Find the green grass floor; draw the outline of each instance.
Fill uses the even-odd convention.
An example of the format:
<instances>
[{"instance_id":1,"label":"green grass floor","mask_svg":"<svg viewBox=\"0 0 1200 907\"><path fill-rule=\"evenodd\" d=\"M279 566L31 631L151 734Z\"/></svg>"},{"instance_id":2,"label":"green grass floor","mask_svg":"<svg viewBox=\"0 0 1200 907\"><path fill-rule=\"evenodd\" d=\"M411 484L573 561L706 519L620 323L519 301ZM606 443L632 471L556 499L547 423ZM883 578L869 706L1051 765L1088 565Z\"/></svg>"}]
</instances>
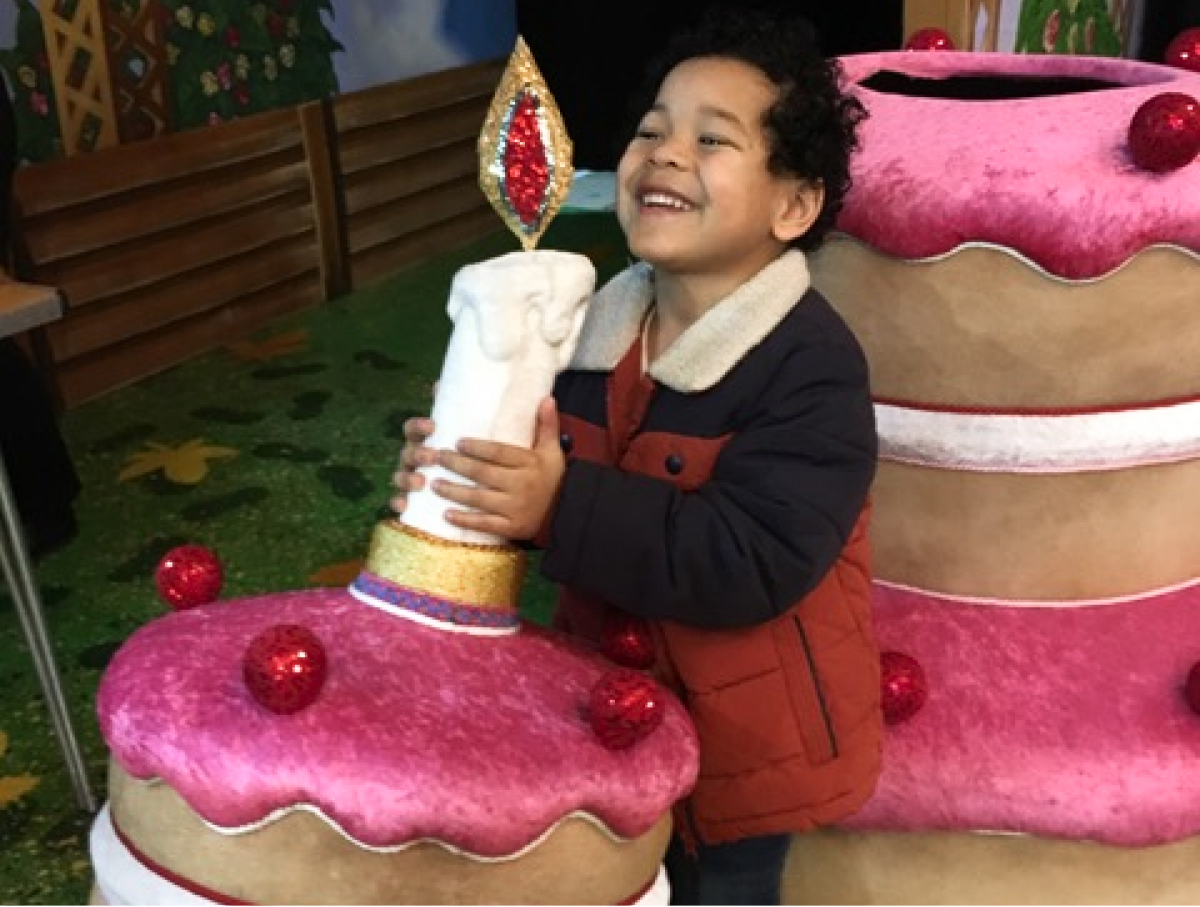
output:
<instances>
[{"instance_id":1,"label":"green grass floor","mask_svg":"<svg viewBox=\"0 0 1200 907\"><path fill-rule=\"evenodd\" d=\"M451 326L443 310L452 275L461 265L517 248L512 236L498 233L467 248L414 267L348 296L278 322L243 342L208 354L64 414L61 426L84 486L77 504L79 536L38 564L37 576L56 659L93 786L103 800L108 756L94 716L95 689L112 654L135 628L165 612L153 589L153 571L160 557L175 544L207 545L220 556L226 576L222 599L347 581L352 577L376 522L385 516L404 419L427 412ZM15 612L6 597L0 597L0 904L85 904L92 877L86 847L90 816L78 809ZM540 246L584 252L605 280L625 263L625 247L611 214L560 216ZM545 620L553 592L532 568L521 604L530 619ZM121 479L122 473L139 461L150 471Z\"/></svg>"}]
</instances>

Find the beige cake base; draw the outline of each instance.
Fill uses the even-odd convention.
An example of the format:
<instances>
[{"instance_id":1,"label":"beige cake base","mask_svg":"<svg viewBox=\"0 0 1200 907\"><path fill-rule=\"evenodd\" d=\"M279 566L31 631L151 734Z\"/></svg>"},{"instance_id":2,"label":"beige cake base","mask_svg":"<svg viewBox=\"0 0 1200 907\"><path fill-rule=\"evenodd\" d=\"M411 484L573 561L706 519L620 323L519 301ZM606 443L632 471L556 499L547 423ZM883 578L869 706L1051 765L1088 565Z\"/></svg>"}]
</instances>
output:
<instances>
[{"instance_id":1,"label":"beige cake base","mask_svg":"<svg viewBox=\"0 0 1200 907\"><path fill-rule=\"evenodd\" d=\"M797 837L790 852L783 893L786 904L1200 904L1200 838L1146 848L1121 848L1097 844L1023 836L959 833L853 833L827 830Z\"/></svg>"},{"instance_id":2,"label":"beige cake base","mask_svg":"<svg viewBox=\"0 0 1200 907\"><path fill-rule=\"evenodd\" d=\"M667 814L648 833L628 841L618 841L590 820L572 818L561 823L535 848L513 860L485 862L460 855L436 844L422 843L394 853L376 853L356 846L319 817L306 811L292 812L272 824L247 834L225 835L212 830L168 785L138 783L113 762L110 767L110 807L114 823L143 856L192 883L233 899L263 904L617 904L639 894L656 876L670 837L671 821Z\"/></svg>"},{"instance_id":3,"label":"beige cake base","mask_svg":"<svg viewBox=\"0 0 1200 907\"><path fill-rule=\"evenodd\" d=\"M870 363L873 389L877 397L948 405L1006 407L1085 407L1192 397L1200 385L1200 306L1194 305L1200 280L1200 256L1165 247L1144 250L1115 272L1093 280L1071 281L1055 278L1023 259L994 247L964 247L942 258L912 262L889 257L852 238L835 234L812 257L812 283L828 297L860 339Z\"/></svg>"},{"instance_id":4,"label":"beige cake base","mask_svg":"<svg viewBox=\"0 0 1200 907\"><path fill-rule=\"evenodd\" d=\"M896 412L890 429L881 428L881 461L875 485L871 534L874 575L882 581L944 594L1008 600L1099 600L1132 596L1189 583L1200 574L1200 536L1186 531L1200 493L1200 462L1191 448L1156 445L1170 415L1152 416L1166 406L1194 400L1200 385L1200 256L1171 247L1149 247L1112 272L1089 280L1062 280L1007 249L975 245L923 261L900 261L848 236L835 235L812 258L813 279L860 338L870 364L873 394ZM919 413L939 412L957 417L984 412L1036 415L1006 437L982 434L959 421L923 422ZM1123 435L1109 421L1103 445L1076 418L1055 426L1051 415L1095 416L1101 413L1129 420L1132 414L1151 415ZM963 459L955 459L955 442L963 443Z\"/></svg>"},{"instance_id":5,"label":"beige cake base","mask_svg":"<svg viewBox=\"0 0 1200 907\"><path fill-rule=\"evenodd\" d=\"M874 573L878 579L942 593L1016 600L1088 600L1134 595L1185 583L1200 575L1200 533L1179 531L1193 522L1200 495L1200 459L1183 462L1108 471L1042 475L958 471L880 462L875 485L872 531ZM1131 543L1136 545L1137 557L1130 557Z\"/></svg>"}]
</instances>

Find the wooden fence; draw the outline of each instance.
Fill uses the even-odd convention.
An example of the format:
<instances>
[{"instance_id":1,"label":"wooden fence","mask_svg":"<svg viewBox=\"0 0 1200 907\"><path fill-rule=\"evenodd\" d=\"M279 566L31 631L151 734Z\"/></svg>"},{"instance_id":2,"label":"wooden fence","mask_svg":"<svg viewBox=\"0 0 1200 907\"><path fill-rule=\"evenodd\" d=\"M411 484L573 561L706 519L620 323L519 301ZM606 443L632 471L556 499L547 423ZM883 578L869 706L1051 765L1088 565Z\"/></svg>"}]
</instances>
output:
<instances>
[{"instance_id":1,"label":"wooden fence","mask_svg":"<svg viewBox=\"0 0 1200 907\"><path fill-rule=\"evenodd\" d=\"M487 61L223 124L20 168L15 179L17 279L59 287L68 302L64 318L46 329L42 361L65 407L74 406L252 332L280 316L350 292L410 263L462 245L502 226L478 186L475 141L503 69L503 61Z\"/></svg>"}]
</instances>

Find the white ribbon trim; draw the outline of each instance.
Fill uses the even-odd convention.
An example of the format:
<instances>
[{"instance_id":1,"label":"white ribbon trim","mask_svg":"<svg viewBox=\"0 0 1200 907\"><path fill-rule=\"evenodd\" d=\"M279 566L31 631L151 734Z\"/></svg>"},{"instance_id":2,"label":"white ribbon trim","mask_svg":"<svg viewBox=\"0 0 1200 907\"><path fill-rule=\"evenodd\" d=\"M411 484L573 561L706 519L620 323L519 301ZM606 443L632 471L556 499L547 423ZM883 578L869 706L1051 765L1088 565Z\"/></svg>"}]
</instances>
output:
<instances>
[{"instance_id":1,"label":"white ribbon trim","mask_svg":"<svg viewBox=\"0 0 1200 907\"><path fill-rule=\"evenodd\" d=\"M1200 457L1200 399L1185 402L1108 411L1058 414L1038 413L1023 414L944 411L881 403L875 403L881 460L964 471L1018 473L1067 473L1111 470L1186 461Z\"/></svg>"},{"instance_id":2,"label":"white ribbon trim","mask_svg":"<svg viewBox=\"0 0 1200 907\"><path fill-rule=\"evenodd\" d=\"M134 856L117 836L113 827L109 807L106 803L94 820L89 839L90 854L96 885L106 905L205 905L215 903L174 883L152 871Z\"/></svg>"}]
</instances>

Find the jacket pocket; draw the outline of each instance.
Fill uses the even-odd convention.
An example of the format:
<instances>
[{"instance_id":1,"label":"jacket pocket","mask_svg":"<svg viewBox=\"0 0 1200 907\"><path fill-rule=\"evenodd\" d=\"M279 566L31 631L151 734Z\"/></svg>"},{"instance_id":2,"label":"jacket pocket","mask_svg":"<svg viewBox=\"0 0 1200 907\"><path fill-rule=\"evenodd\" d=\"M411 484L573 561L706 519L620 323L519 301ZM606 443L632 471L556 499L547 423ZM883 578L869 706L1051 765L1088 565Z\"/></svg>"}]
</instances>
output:
<instances>
[{"instance_id":1,"label":"jacket pocket","mask_svg":"<svg viewBox=\"0 0 1200 907\"><path fill-rule=\"evenodd\" d=\"M662 628L665 655L678 678L701 743L701 776L711 778L753 772L803 754L804 745L794 716L773 624L714 632L663 621Z\"/></svg>"},{"instance_id":2,"label":"jacket pocket","mask_svg":"<svg viewBox=\"0 0 1200 907\"><path fill-rule=\"evenodd\" d=\"M832 713L810 635L798 615L793 613L776 628L776 639L798 728L811 764L816 765L827 763L838 757L838 744Z\"/></svg>"}]
</instances>

